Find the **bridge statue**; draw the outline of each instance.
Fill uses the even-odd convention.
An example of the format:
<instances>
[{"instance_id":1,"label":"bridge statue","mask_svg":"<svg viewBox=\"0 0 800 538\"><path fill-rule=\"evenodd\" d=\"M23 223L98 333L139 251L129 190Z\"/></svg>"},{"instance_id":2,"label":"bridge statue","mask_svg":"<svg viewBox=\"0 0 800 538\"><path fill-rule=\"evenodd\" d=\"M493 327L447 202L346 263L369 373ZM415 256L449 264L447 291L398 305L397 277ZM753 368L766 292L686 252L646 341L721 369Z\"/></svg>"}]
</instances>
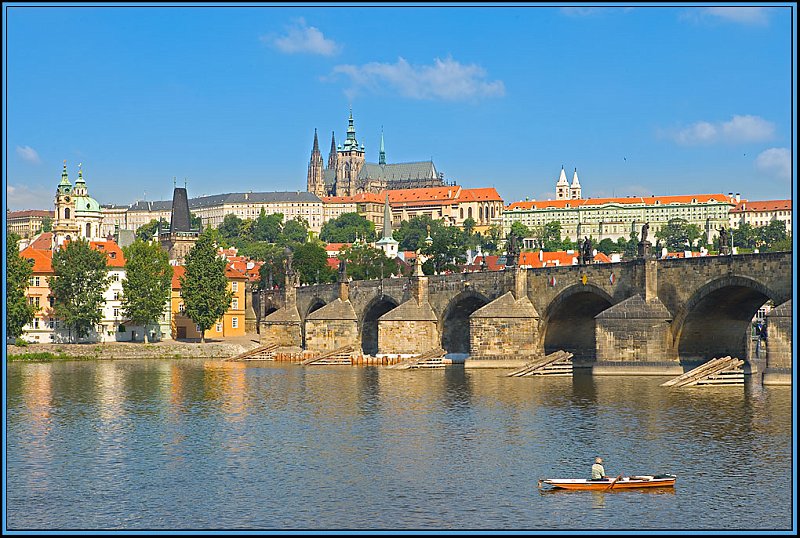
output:
<instances>
[{"instance_id":1,"label":"bridge statue","mask_svg":"<svg viewBox=\"0 0 800 538\"><path fill-rule=\"evenodd\" d=\"M651 258L651 247L652 245L647 239L649 228L649 222L645 222L641 230L641 239L638 244L638 254L639 258Z\"/></svg>"},{"instance_id":2,"label":"bridge statue","mask_svg":"<svg viewBox=\"0 0 800 538\"><path fill-rule=\"evenodd\" d=\"M339 261L338 270L338 280L339 282L343 282L347 279L345 278L346 272L346 260L342 259Z\"/></svg>"},{"instance_id":3,"label":"bridge statue","mask_svg":"<svg viewBox=\"0 0 800 538\"><path fill-rule=\"evenodd\" d=\"M642 226L641 233L641 242L646 242L649 230L649 222L644 222L646 223Z\"/></svg>"},{"instance_id":4,"label":"bridge statue","mask_svg":"<svg viewBox=\"0 0 800 538\"><path fill-rule=\"evenodd\" d=\"M517 237L515 234L511 234L507 242L506 267L510 267L516 265L516 262L518 255Z\"/></svg>"},{"instance_id":5,"label":"bridge statue","mask_svg":"<svg viewBox=\"0 0 800 538\"><path fill-rule=\"evenodd\" d=\"M730 255L730 249L728 233L723 225L719 230L719 255Z\"/></svg>"},{"instance_id":6,"label":"bridge statue","mask_svg":"<svg viewBox=\"0 0 800 538\"><path fill-rule=\"evenodd\" d=\"M584 264L591 264L593 260L593 248L591 240L586 236L583 245L582 256Z\"/></svg>"}]
</instances>

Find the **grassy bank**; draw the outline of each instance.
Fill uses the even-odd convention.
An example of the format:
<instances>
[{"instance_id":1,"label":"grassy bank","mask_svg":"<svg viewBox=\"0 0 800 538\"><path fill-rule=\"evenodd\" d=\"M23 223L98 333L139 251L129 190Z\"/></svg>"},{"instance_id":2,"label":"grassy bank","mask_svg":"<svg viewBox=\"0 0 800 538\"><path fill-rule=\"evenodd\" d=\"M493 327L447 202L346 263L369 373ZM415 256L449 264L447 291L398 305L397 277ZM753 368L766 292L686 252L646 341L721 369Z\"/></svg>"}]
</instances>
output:
<instances>
[{"instance_id":1,"label":"grassy bank","mask_svg":"<svg viewBox=\"0 0 800 538\"><path fill-rule=\"evenodd\" d=\"M60 353L56 354L48 352L32 352L34 353L11 354L7 356L7 362L48 362L66 360L93 360L93 357L77 356L68 355L64 353Z\"/></svg>"}]
</instances>

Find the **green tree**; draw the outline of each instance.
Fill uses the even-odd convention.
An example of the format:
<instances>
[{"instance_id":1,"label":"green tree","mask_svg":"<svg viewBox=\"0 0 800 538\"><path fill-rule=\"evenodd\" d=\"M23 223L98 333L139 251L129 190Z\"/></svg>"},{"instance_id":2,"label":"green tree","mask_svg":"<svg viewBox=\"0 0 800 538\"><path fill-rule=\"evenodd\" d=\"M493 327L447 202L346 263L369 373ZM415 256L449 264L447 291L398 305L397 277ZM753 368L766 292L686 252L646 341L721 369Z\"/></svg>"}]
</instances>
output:
<instances>
[{"instance_id":1,"label":"green tree","mask_svg":"<svg viewBox=\"0 0 800 538\"><path fill-rule=\"evenodd\" d=\"M202 218L190 212L190 229L195 230L202 231L203 227L202 222Z\"/></svg>"},{"instance_id":2,"label":"green tree","mask_svg":"<svg viewBox=\"0 0 800 538\"><path fill-rule=\"evenodd\" d=\"M232 213L227 213L222 222L217 228L221 238L227 242L229 242L233 239L242 236L243 222L239 217Z\"/></svg>"},{"instance_id":3,"label":"green tree","mask_svg":"<svg viewBox=\"0 0 800 538\"><path fill-rule=\"evenodd\" d=\"M370 242L376 238L376 232L374 223L357 213L345 213L334 219L327 221L322 227L319 238L328 243L354 243L358 237Z\"/></svg>"},{"instance_id":4,"label":"green tree","mask_svg":"<svg viewBox=\"0 0 800 538\"><path fill-rule=\"evenodd\" d=\"M532 235L531 230L525 225L521 222L517 221L514 221L511 226L509 236L514 235L518 238L518 242L521 244L519 240L523 239Z\"/></svg>"},{"instance_id":5,"label":"green tree","mask_svg":"<svg viewBox=\"0 0 800 538\"><path fill-rule=\"evenodd\" d=\"M598 251L603 253L607 255L619 251L618 243L609 238L605 238L599 242L595 247Z\"/></svg>"},{"instance_id":6,"label":"green tree","mask_svg":"<svg viewBox=\"0 0 800 538\"><path fill-rule=\"evenodd\" d=\"M106 255L102 252L92 249L86 239L80 238L70 241L65 247L53 250L52 263L54 276L51 282L51 289L53 293L55 314L62 319L76 340L88 336L90 330L102 320L102 308L105 303L104 294L109 281Z\"/></svg>"},{"instance_id":7,"label":"green tree","mask_svg":"<svg viewBox=\"0 0 800 538\"><path fill-rule=\"evenodd\" d=\"M757 248L770 251L774 245L785 241L788 236L786 231L786 227L783 221L773 220L766 226L758 228L757 243Z\"/></svg>"},{"instance_id":8,"label":"green tree","mask_svg":"<svg viewBox=\"0 0 800 538\"><path fill-rule=\"evenodd\" d=\"M293 253L293 267L298 271L301 283L321 283L334 282L336 279L336 272L328 265L327 258L327 253L324 247L318 242L309 242L296 246Z\"/></svg>"},{"instance_id":9,"label":"green tree","mask_svg":"<svg viewBox=\"0 0 800 538\"><path fill-rule=\"evenodd\" d=\"M27 260L21 257L18 245L20 239L18 235L12 233L7 235L6 250L6 261L7 265L6 280L6 324L7 336L16 339L22 335L24 326L31 323L35 316L36 309L34 305L28 303L25 293L32 275L32 264Z\"/></svg>"},{"instance_id":10,"label":"green tree","mask_svg":"<svg viewBox=\"0 0 800 538\"><path fill-rule=\"evenodd\" d=\"M359 242L352 245L340 253L339 258L346 261L346 275L355 280L366 280L387 277L398 272L397 263L395 259L391 259L386 256L383 250L371 247L363 243Z\"/></svg>"},{"instance_id":11,"label":"green tree","mask_svg":"<svg viewBox=\"0 0 800 538\"><path fill-rule=\"evenodd\" d=\"M171 281L173 273L173 269L169 262L168 253L155 243L138 240L132 244L122 249L126 260L126 275L122 283L123 292L122 307L124 314L136 324L145 326L144 335L144 342L148 343L147 325L156 323L164 311L171 294Z\"/></svg>"},{"instance_id":12,"label":"green tree","mask_svg":"<svg viewBox=\"0 0 800 538\"><path fill-rule=\"evenodd\" d=\"M151 241L158 230L159 226L159 219L153 219L148 223L143 225L136 230L136 238L143 241ZM169 227L169 223L165 219L161 218L160 221L162 230Z\"/></svg>"},{"instance_id":13,"label":"green tree","mask_svg":"<svg viewBox=\"0 0 800 538\"><path fill-rule=\"evenodd\" d=\"M696 243L702 236L702 231L698 225L694 224L689 224L685 219L677 218L672 219L655 234L656 238L665 242L665 246L671 251L691 249L697 247Z\"/></svg>"},{"instance_id":14,"label":"green tree","mask_svg":"<svg viewBox=\"0 0 800 538\"><path fill-rule=\"evenodd\" d=\"M227 288L227 279L225 275L226 265L225 260L217 255L217 247L214 239L215 235L207 231L202 233L195 244L186 257L185 272L181 277L181 293L185 306L185 314L200 328L201 336L201 342L205 343L205 332L221 318L230 306L233 295Z\"/></svg>"},{"instance_id":15,"label":"green tree","mask_svg":"<svg viewBox=\"0 0 800 538\"><path fill-rule=\"evenodd\" d=\"M267 216L264 208L262 207L259 216L254 222L252 230L252 238L256 241L264 241L272 243L277 242L281 234L282 229L283 217L283 213L274 213Z\"/></svg>"},{"instance_id":16,"label":"green tree","mask_svg":"<svg viewBox=\"0 0 800 538\"><path fill-rule=\"evenodd\" d=\"M308 228L308 222L300 217L295 217L297 218L288 221L284 224L281 236L279 242L284 245L291 246L304 243L308 240L309 235Z\"/></svg>"},{"instance_id":17,"label":"green tree","mask_svg":"<svg viewBox=\"0 0 800 538\"><path fill-rule=\"evenodd\" d=\"M490 226L485 234L479 234L479 243L484 254L496 254L499 252L502 233L502 226L495 224Z\"/></svg>"},{"instance_id":18,"label":"green tree","mask_svg":"<svg viewBox=\"0 0 800 538\"><path fill-rule=\"evenodd\" d=\"M426 239L428 235L429 228L432 237L438 228L442 226L441 221L435 221L428 216L416 216L411 219L406 221L402 221L400 227L393 232L393 238L399 243L398 248L401 251L415 251L424 247Z\"/></svg>"},{"instance_id":19,"label":"green tree","mask_svg":"<svg viewBox=\"0 0 800 538\"><path fill-rule=\"evenodd\" d=\"M53 218L51 217L44 217L42 220L42 227L41 231L44 232L51 232L52 230L52 226Z\"/></svg>"},{"instance_id":20,"label":"green tree","mask_svg":"<svg viewBox=\"0 0 800 538\"><path fill-rule=\"evenodd\" d=\"M285 287L286 261L287 256L286 249L277 245L267 244L264 255L261 259L264 262L259 271L260 278L258 287L262 290L270 289L276 285L281 289Z\"/></svg>"}]
</instances>

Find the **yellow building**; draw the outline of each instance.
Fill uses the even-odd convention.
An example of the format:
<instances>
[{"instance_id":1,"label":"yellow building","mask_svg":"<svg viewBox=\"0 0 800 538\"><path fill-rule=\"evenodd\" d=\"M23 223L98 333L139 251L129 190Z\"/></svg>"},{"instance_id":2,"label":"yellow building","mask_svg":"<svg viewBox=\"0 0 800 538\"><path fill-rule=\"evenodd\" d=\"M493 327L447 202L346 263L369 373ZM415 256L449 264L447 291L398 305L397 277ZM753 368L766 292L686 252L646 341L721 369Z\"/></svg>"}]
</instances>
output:
<instances>
[{"instance_id":1,"label":"yellow building","mask_svg":"<svg viewBox=\"0 0 800 538\"><path fill-rule=\"evenodd\" d=\"M233 269L229 265L226 269L227 287L233 294L230 306L221 319L216 322L210 329L206 330L204 335L205 339L215 339L240 336L245 336L245 292L247 276ZM173 266L172 290L171 297L172 327L172 338L177 339L200 339L201 335L198 326L189 318L185 314L185 308L181 292L180 278L185 274L185 266Z\"/></svg>"},{"instance_id":2,"label":"yellow building","mask_svg":"<svg viewBox=\"0 0 800 538\"><path fill-rule=\"evenodd\" d=\"M7 232L16 234L23 238L29 239L42 232L46 219L50 219L51 225L54 219L54 212L46 210L25 210L21 211L8 211L6 219Z\"/></svg>"}]
</instances>

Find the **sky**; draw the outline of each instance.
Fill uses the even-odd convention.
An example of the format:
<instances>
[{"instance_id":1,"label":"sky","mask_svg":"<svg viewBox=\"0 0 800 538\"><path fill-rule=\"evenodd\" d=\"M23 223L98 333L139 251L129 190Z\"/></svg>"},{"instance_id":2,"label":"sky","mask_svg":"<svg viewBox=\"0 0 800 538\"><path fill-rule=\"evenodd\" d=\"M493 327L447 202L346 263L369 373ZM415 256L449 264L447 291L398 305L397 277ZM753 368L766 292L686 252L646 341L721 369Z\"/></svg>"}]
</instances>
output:
<instances>
[{"instance_id":1,"label":"sky","mask_svg":"<svg viewBox=\"0 0 800 538\"><path fill-rule=\"evenodd\" d=\"M570 181L576 168L584 197L736 193L749 200L791 199L795 182L796 128L792 118L796 103L795 15L789 3L734 5L619 4L615 7L591 7L574 4L313 5L271 4L83 4L8 4L3 5L4 53L4 180L7 209L51 209L64 160L73 183L80 165L91 196L104 205L171 199L173 186L187 186L189 197L249 191L304 191L315 128L326 163L333 131L338 144L344 140L351 106L358 141L365 146L367 162L377 162L382 130L388 163L432 160L445 179L467 188L495 187L505 202L555 198L555 184L563 166Z\"/></svg>"}]
</instances>

